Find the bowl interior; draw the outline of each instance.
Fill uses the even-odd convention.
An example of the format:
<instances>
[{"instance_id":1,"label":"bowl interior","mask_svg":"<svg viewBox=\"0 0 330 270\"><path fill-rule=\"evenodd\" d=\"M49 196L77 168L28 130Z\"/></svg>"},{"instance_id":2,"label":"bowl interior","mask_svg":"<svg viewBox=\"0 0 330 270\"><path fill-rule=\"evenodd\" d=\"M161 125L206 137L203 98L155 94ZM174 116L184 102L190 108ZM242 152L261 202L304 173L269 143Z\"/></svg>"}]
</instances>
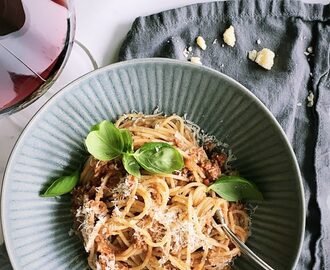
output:
<instances>
[{"instance_id":1,"label":"bowl interior","mask_svg":"<svg viewBox=\"0 0 330 270\"><path fill-rule=\"evenodd\" d=\"M50 181L66 172L77 168L87 154L83 145L83 141L91 125L105 119L115 120L119 115L133 111L148 113L152 113L157 106L163 113L184 115L221 141L228 144L237 158L235 165L243 176L254 181L264 194L265 200L259 203L252 217L252 235L246 243L259 255L276 269L291 269L295 265L300 249L304 226L304 211L302 186L296 160L283 132L270 112L245 88L226 76L210 69L173 60L159 59L146 59L119 63L93 72L72 83L51 99L32 120L19 139L8 163L2 193L2 217L5 240L14 269L36 269L46 267L50 269L87 269L84 250L77 236L69 236L72 221L69 195L54 199L39 198L38 194ZM242 257L235 261L234 269L256 269L255 265Z\"/></svg>"}]
</instances>

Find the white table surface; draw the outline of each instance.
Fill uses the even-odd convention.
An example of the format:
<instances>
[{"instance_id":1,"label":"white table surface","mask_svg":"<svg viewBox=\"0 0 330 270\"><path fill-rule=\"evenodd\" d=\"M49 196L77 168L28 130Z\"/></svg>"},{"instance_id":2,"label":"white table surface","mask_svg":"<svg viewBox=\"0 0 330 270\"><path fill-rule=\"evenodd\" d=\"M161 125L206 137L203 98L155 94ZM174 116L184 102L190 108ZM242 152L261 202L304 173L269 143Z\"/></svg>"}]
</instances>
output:
<instances>
[{"instance_id":1,"label":"white table surface","mask_svg":"<svg viewBox=\"0 0 330 270\"><path fill-rule=\"evenodd\" d=\"M169 9L200 2L209 2L209 0L92 0L76 0L75 3L77 24L76 22L76 39L83 43L90 50L100 67L108 65L116 60L120 46L135 18L139 16L143 16ZM61 75L50 90L41 98L31 106L12 116L0 119L0 183L1 183L8 158L13 147L24 127L35 113L51 96L73 80L90 71L92 67L85 54L75 45L67 64ZM328 4L330 0L310 0L307 2L321 3ZM0 245L3 241L3 237L0 223Z\"/></svg>"}]
</instances>

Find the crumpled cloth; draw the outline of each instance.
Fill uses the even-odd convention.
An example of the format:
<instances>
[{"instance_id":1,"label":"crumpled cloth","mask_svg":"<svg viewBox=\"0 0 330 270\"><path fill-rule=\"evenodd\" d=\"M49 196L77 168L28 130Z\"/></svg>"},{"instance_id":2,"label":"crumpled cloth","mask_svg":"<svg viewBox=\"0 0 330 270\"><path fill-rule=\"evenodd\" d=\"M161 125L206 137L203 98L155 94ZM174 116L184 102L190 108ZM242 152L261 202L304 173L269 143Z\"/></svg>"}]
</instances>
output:
<instances>
[{"instance_id":1,"label":"crumpled cloth","mask_svg":"<svg viewBox=\"0 0 330 270\"><path fill-rule=\"evenodd\" d=\"M267 106L280 123L291 143L297 157L302 173L306 205L306 229L303 247L297 269L330 269L330 98L330 77L329 73L330 51L330 5L306 4L298 1L280 0L239 0L237 1L217 2L197 4L163 12L149 16L137 18L123 43L119 56L120 61L136 58L161 57L189 60L191 53L188 49L191 45L193 56L200 56L202 64L231 76L249 89ZM274 67L268 72L247 58L248 51L255 49L258 51L263 48L269 48L276 53ZM222 34L231 25L235 26L236 44L233 48L223 44ZM208 48L204 51L198 48L195 39L200 35L205 39ZM305 99L309 96L309 101Z\"/></svg>"}]
</instances>

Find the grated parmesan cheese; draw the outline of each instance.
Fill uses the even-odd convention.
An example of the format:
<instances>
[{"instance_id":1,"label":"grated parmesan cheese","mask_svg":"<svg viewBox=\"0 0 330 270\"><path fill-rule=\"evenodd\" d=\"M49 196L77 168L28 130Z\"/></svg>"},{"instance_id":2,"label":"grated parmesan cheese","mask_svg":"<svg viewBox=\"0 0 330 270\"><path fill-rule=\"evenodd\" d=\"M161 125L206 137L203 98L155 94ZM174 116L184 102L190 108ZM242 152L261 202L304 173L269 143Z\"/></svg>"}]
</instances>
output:
<instances>
[{"instance_id":1,"label":"grated parmesan cheese","mask_svg":"<svg viewBox=\"0 0 330 270\"><path fill-rule=\"evenodd\" d=\"M203 50L206 50L207 46L205 41L203 37L202 36L198 36L196 40L197 45Z\"/></svg>"},{"instance_id":2,"label":"grated parmesan cheese","mask_svg":"<svg viewBox=\"0 0 330 270\"><path fill-rule=\"evenodd\" d=\"M188 58L189 56L189 52L187 48L186 47L183 51L183 54L185 58Z\"/></svg>"},{"instance_id":3,"label":"grated parmesan cheese","mask_svg":"<svg viewBox=\"0 0 330 270\"><path fill-rule=\"evenodd\" d=\"M102 255L101 256L100 254L99 259L105 262L106 266L105 270L117 270L118 268L115 262L115 257L112 253L111 255L106 255L108 256Z\"/></svg>"},{"instance_id":4,"label":"grated parmesan cheese","mask_svg":"<svg viewBox=\"0 0 330 270\"><path fill-rule=\"evenodd\" d=\"M158 262L162 267L168 260L168 257L166 256L162 256Z\"/></svg>"},{"instance_id":5,"label":"grated parmesan cheese","mask_svg":"<svg viewBox=\"0 0 330 270\"><path fill-rule=\"evenodd\" d=\"M309 93L307 97L307 107L313 107L314 103L314 95L312 91L309 91Z\"/></svg>"},{"instance_id":6,"label":"grated parmesan cheese","mask_svg":"<svg viewBox=\"0 0 330 270\"><path fill-rule=\"evenodd\" d=\"M172 233L172 240L171 251L175 253L185 247L189 245L191 251L198 249L200 247L209 247L210 244L208 243L207 238L202 232L197 232L193 222L188 220L180 221L178 219L178 212L174 210L167 212L160 208L155 208L154 211L153 220L158 222L166 226L170 226ZM165 257L159 261L160 265L164 263L169 259Z\"/></svg>"},{"instance_id":7,"label":"grated parmesan cheese","mask_svg":"<svg viewBox=\"0 0 330 270\"><path fill-rule=\"evenodd\" d=\"M223 35L223 41L228 45L232 47L234 47L235 43L236 43L235 30L233 26L231 25L230 27L226 29Z\"/></svg>"},{"instance_id":8,"label":"grated parmesan cheese","mask_svg":"<svg viewBox=\"0 0 330 270\"><path fill-rule=\"evenodd\" d=\"M74 232L73 228L69 228L71 229L69 230L68 234L70 237L74 235L75 234L75 230Z\"/></svg>"},{"instance_id":9,"label":"grated parmesan cheese","mask_svg":"<svg viewBox=\"0 0 330 270\"><path fill-rule=\"evenodd\" d=\"M248 57L251 61L255 61L255 60L257 56L257 51L255 50L250 51L248 53Z\"/></svg>"},{"instance_id":10,"label":"grated parmesan cheese","mask_svg":"<svg viewBox=\"0 0 330 270\"><path fill-rule=\"evenodd\" d=\"M189 250L192 251L196 250L200 247L206 248L210 248L210 244L206 240L206 236L201 232L198 234L195 227L193 222L187 220L187 221L180 222L176 221L176 226L172 228L172 239L173 243L171 247L171 251L175 253L176 253L181 249L189 245Z\"/></svg>"},{"instance_id":11,"label":"grated parmesan cheese","mask_svg":"<svg viewBox=\"0 0 330 270\"><path fill-rule=\"evenodd\" d=\"M95 225L91 233L89 234L87 234L87 241L83 241L87 244L85 244L85 248L86 252L89 252L94 245L95 238L97 237L100 229L102 225L104 225L107 220L107 218L105 217L103 217L99 219Z\"/></svg>"},{"instance_id":12,"label":"grated parmesan cheese","mask_svg":"<svg viewBox=\"0 0 330 270\"><path fill-rule=\"evenodd\" d=\"M191 63L199 65L202 65L201 58L199 57L191 57L190 62L191 60Z\"/></svg>"},{"instance_id":13,"label":"grated parmesan cheese","mask_svg":"<svg viewBox=\"0 0 330 270\"><path fill-rule=\"evenodd\" d=\"M258 52L256 57L255 62L265 69L270 70L272 67L274 63L275 53L269 49L267 48L263 48L262 50Z\"/></svg>"},{"instance_id":14,"label":"grated parmesan cheese","mask_svg":"<svg viewBox=\"0 0 330 270\"><path fill-rule=\"evenodd\" d=\"M122 217L123 215L122 211L121 213L118 207L114 201L114 203L115 205L113 210L112 215L118 217Z\"/></svg>"},{"instance_id":15,"label":"grated parmesan cheese","mask_svg":"<svg viewBox=\"0 0 330 270\"><path fill-rule=\"evenodd\" d=\"M118 194L121 197L128 197L131 193L131 187L129 177L125 177L121 179L117 186L112 189L112 193L114 194Z\"/></svg>"},{"instance_id":16,"label":"grated parmesan cheese","mask_svg":"<svg viewBox=\"0 0 330 270\"><path fill-rule=\"evenodd\" d=\"M168 225L176 221L178 214L178 212L176 211L170 211L166 212L162 209L160 208L156 208L154 209L154 213L153 220L154 220L164 225Z\"/></svg>"}]
</instances>

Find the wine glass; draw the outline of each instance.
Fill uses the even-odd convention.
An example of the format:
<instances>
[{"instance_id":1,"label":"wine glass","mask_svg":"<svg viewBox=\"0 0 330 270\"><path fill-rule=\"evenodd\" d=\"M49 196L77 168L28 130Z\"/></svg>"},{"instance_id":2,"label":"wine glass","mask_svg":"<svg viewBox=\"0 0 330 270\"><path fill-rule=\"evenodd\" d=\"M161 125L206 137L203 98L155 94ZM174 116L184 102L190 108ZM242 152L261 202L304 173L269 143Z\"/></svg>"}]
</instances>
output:
<instances>
[{"instance_id":1,"label":"wine glass","mask_svg":"<svg viewBox=\"0 0 330 270\"><path fill-rule=\"evenodd\" d=\"M75 14L72 0L0 0L0 116L5 115L12 114L21 110L29 105L39 98L51 87L62 71L69 57L74 42L75 28Z\"/></svg>"}]
</instances>

